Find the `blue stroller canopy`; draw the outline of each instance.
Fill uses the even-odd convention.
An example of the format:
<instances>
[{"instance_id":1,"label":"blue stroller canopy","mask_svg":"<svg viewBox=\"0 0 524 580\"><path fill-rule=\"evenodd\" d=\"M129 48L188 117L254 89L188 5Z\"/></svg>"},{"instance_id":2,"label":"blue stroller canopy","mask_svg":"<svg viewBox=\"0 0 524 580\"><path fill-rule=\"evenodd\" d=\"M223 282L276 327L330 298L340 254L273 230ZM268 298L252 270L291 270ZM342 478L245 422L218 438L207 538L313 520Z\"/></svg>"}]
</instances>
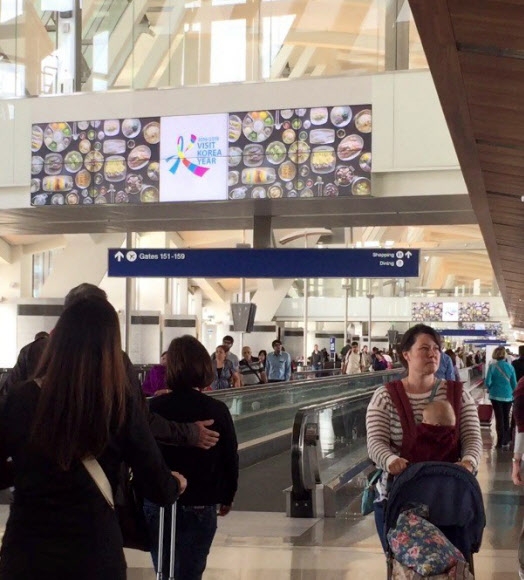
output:
<instances>
[{"instance_id":1,"label":"blue stroller canopy","mask_svg":"<svg viewBox=\"0 0 524 580\"><path fill-rule=\"evenodd\" d=\"M429 508L429 521L439 528L446 536L462 553L468 562L473 554L479 551L486 522L483 500L477 479L465 469L452 463L434 462L425 462L411 465L393 481L388 498L385 517L385 533L395 527L399 514L405 509L415 504L426 504Z\"/></svg>"}]
</instances>

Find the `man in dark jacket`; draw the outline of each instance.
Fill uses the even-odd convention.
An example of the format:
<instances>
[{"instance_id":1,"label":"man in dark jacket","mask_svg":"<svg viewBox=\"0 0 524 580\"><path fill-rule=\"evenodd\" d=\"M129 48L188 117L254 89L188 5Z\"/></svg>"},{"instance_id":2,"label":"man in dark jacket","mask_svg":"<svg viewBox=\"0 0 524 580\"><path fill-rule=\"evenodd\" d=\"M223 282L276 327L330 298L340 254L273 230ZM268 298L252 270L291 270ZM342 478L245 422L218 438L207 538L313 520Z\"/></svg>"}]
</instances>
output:
<instances>
[{"instance_id":1,"label":"man in dark jacket","mask_svg":"<svg viewBox=\"0 0 524 580\"><path fill-rule=\"evenodd\" d=\"M156 414L150 412L144 397L138 377L127 354L123 352L124 362L129 383L133 394L141 400L144 410L148 414L149 425L156 440L165 444L194 446L206 449L213 447L217 443L219 434L207 428L214 422L212 420L189 423L177 423L168 421ZM39 334L35 340L21 349L15 367L11 370L0 391L0 410L9 390L14 384L27 380L33 376L36 371L40 358L48 342L48 338ZM69 291L64 301L64 308L68 307L76 300L80 298L98 297L107 300L106 292L93 284L83 283Z\"/></svg>"},{"instance_id":2,"label":"man in dark jacket","mask_svg":"<svg viewBox=\"0 0 524 580\"><path fill-rule=\"evenodd\" d=\"M524 376L524 345L519 345L519 357L511 363L515 370L517 382Z\"/></svg>"}]
</instances>

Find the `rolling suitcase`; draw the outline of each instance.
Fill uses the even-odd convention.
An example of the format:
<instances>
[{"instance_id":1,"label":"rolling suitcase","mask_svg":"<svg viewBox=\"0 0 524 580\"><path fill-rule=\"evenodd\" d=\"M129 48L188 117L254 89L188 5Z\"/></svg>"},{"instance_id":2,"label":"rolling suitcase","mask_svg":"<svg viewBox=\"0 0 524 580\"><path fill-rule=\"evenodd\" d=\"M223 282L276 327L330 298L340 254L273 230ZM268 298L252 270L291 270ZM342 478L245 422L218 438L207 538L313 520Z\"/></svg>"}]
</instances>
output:
<instances>
[{"instance_id":1,"label":"rolling suitcase","mask_svg":"<svg viewBox=\"0 0 524 580\"><path fill-rule=\"evenodd\" d=\"M478 413L479 419L481 426L490 426L492 421L493 413L493 409L492 405L487 396L487 391L484 395L483 399L479 401L478 406Z\"/></svg>"},{"instance_id":2,"label":"rolling suitcase","mask_svg":"<svg viewBox=\"0 0 524 580\"><path fill-rule=\"evenodd\" d=\"M159 538L158 553L157 580L164 580L167 578L170 580L175 580L174 570L175 572L175 553L176 531L176 525L177 503L175 502L171 508L171 535L170 550L169 573L168 577L165 576L163 570L163 561L165 521L165 508L161 506L159 516Z\"/></svg>"}]
</instances>

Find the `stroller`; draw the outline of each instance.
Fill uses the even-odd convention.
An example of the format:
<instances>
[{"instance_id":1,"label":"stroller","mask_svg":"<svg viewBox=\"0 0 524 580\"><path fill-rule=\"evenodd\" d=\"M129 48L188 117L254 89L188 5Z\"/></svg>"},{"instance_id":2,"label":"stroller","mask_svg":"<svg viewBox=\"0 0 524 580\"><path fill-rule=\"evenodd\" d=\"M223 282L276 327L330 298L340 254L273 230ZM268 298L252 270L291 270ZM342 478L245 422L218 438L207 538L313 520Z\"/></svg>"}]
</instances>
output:
<instances>
[{"instance_id":1,"label":"stroller","mask_svg":"<svg viewBox=\"0 0 524 580\"><path fill-rule=\"evenodd\" d=\"M410 465L391 485L385 513L385 529L386 537L389 530L394 527L402 510L415 504L425 504L429 509L429 519L463 555L469 566L471 574L474 574L473 561L473 554L479 551L486 522L484 507L480 487L475 477L460 466L451 463L435 462L425 462ZM393 554L389 545L387 554L388 568L388 580L392 579L393 563Z\"/></svg>"}]
</instances>

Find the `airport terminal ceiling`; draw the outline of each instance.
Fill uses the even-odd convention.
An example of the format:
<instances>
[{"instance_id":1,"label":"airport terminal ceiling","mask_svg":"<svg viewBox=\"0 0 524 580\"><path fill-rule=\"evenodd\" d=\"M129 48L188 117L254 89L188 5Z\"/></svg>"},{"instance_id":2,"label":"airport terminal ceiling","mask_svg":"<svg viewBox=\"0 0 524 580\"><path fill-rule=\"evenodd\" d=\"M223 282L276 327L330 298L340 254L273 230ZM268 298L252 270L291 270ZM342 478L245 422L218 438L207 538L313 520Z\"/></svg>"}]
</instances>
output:
<instances>
[{"instance_id":1,"label":"airport terminal ceiling","mask_svg":"<svg viewBox=\"0 0 524 580\"><path fill-rule=\"evenodd\" d=\"M153 88L305 77L337 76L365 72L378 72L394 68L413 69L428 68L407 0L269 0L149 0L138 2L123 0L83 0L79 36L81 40L77 56L78 77L73 80L76 91ZM57 33L65 13L59 14L56 7L65 4L52 0L17 3L0 0L0 56L5 65L6 81L0 92L12 96L59 93L66 77L61 74L60 40ZM400 60L390 46L396 24L400 25L405 54ZM396 2L398 15L393 16L391 8ZM13 76L12 65L18 69Z\"/></svg>"},{"instance_id":2,"label":"airport terminal ceiling","mask_svg":"<svg viewBox=\"0 0 524 580\"><path fill-rule=\"evenodd\" d=\"M0 215L0 236L11 234L115 233L122 232L217 230L251 229L256 219L270 219L272 229L287 227L342 227L408 225L473 224L477 222L468 196L464 194L438 196L416 195L402 197L332 198L327 205L324 198L304 200L299 205L293 200L246 200L233 204L228 202L126 205L104 206L61 206L58 212L55 206L1 210Z\"/></svg>"},{"instance_id":3,"label":"airport terminal ceiling","mask_svg":"<svg viewBox=\"0 0 524 580\"><path fill-rule=\"evenodd\" d=\"M469 192L512 325L524 328L524 280L522 273L524 211L522 201L524 194L524 111L522 107L522 98L524 67L523 53L524 39L524 3L511 0L484 1L473 0L409 0L414 15Z\"/></svg>"},{"instance_id":4,"label":"airport terminal ceiling","mask_svg":"<svg viewBox=\"0 0 524 580\"><path fill-rule=\"evenodd\" d=\"M416 279L400 280L349 281L350 296L365 296L370 290L377 295L442 297L483 295L494 296L499 293L481 233L477 225L436 225L432 226L388 226L313 228L300 229L278 228L272 231L272 247L293 248L326 248L381 248L408 247L421 249L420 277ZM240 230L200 231L182 231L167 233L165 238L174 246L189 248L230 248L242 244L253 244L253 230ZM10 234L2 237L3 241L13 247L22 245L22 251L38 253L39 249L60 249L66 241L63 236ZM338 297L343 296L348 281L337 279L312 279L308 281L309 296ZM226 293L239 293L240 284L239 279L219 279L214 282ZM295 280L287 295L296 298L304 295L304 280ZM258 280L245 280L246 292L257 291ZM135 241L139 247L148 236L138 234Z\"/></svg>"}]
</instances>

